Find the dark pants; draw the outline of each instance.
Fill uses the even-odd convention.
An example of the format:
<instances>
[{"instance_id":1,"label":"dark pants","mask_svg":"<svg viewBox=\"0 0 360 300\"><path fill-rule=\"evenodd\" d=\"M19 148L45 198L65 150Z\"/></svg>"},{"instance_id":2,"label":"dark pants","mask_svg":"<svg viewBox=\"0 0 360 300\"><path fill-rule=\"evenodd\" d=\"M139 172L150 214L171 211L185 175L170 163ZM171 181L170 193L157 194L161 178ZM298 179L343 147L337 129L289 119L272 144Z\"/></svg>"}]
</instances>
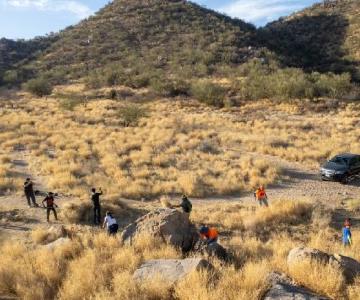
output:
<instances>
[{"instance_id":1,"label":"dark pants","mask_svg":"<svg viewBox=\"0 0 360 300\"><path fill-rule=\"evenodd\" d=\"M100 224L101 222L101 207L99 206L94 206L94 224Z\"/></svg>"},{"instance_id":2,"label":"dark pants","mask_svg":"<svg viewBox=\"0 0 360 300\"><path fill-rule=\"evenodd\" d=\"M52 211L56 220L58 220L57 218L57 214L55 208L53 207L47 207L47 220L49 223L50 212Z\"/></svg>"},{"instance_id":3,"label":"dark pants","mask_svg":"<svg viewBox=\"0 0 360 300\"><path fill-rule=\"evenodd\" d=\"M26 198L29 206L31 206L31 201L34 206L38 206L36 202L36 200L34 192L28 192L26 193L25 194Z\"/></svg>"},{"instance_id":4,"label":"dark pants","mask_svg":"<svg viewBox=\"0 0 360 300\"><path fill-rule=\"evenodd\" d=\"M115 224L111 225L108 229L109 236L110 235L115 235L117 233L118 229L118 224Z\"/></svg>"}]
</instances>

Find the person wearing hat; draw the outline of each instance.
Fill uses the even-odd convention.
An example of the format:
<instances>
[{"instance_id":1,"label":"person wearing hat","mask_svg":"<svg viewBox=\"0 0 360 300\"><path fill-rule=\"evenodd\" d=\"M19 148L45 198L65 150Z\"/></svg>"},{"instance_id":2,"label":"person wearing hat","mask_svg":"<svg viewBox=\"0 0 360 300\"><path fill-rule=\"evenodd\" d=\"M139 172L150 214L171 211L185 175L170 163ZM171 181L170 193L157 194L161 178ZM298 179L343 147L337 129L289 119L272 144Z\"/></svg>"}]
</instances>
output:
<instances>
[{"instance_id":1,"label":"person wearing hat","mask_svg":"<svg viewBox=\"0 0 360 300\"><path fill-rule=\"evenodd\" d=\"M179 207L179 208L181 207L184 213L190 214L192 210L192 204L189 199L188 199L186 195L183 195L182 198L182 202L180 203L181 204L173 207Z\"/></svg>"},{"instance_id":2,"label":"person wearing hat","mask_svg":"<svg viewBox=\"0 0 360 300\"><path fill-rule=\"evenodd\" d=\"M212 243L217 242L218 238L218 232L214 227L210 228L207 226L204 225L200 227L199 231L201 239L207 243L209 245Z\"/></svg>"},{"instance_id":3,"label":"person wearing hat","mask_svg":"<svg viewBox=\"0 0 360 300\"><path fill-rule=\"evenodd\" d=\"M57 215L57 211L56 213L55 207L59 207L54 203L54 194L51 192L49 192L47 196L46 196L42 202L43 206L46 208L47 212L47 222L49 222L50 212L52 211L56 220L58 220ZM45 205L46 202L46 207Z\"/></svg>"},{"instance_id":4,"label":"person wearing hat","mask_svg":"<svg viewBox=\"0 0 360 300\"><path fill-rule=\"evenodd\" d=\"M103 225L103 227L104 229L106 225L109 235L114 235L117 233L118 229L118 225L116 219L112 216L111 212L107 211L106 214Z\"/></svg>"},{"instance_id":5,"label":"person wearing hat","mask_svg":"<svg viewBox=\"0 0 360 300\"><path fill-rule=\"evenodd\" d=\"M24 187L24 193L26 197L28 204L29 207L31 207L31 201L34 207L38 207L38 205L36 202L35 194L33 188L33 183L30 178L27 178L23 185Z\"/></svg>"}]
</instances>

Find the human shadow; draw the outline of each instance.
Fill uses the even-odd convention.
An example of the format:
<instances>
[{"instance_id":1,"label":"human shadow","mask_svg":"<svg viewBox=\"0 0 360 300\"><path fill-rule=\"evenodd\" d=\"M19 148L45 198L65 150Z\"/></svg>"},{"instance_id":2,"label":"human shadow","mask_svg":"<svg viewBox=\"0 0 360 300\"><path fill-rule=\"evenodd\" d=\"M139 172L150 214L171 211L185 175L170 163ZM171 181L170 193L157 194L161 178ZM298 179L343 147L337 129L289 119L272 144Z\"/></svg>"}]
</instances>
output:
<instances>
[{"instance_id":1,"label":"human shadow","mask_svg":"<svg viewBox=\"0 0 360 300\"><path fill-rule=\"evenodd\" d=\"M352 60L348 57L348 52L344 46L346 39L349 25L349 21L344 15L336 14L322 14L310 16L296 16L289 19L281 19L269 24L265 27L259 29L258 33L259 39L261 44L277 54L282 64L291 67L301 68L309 72L315 71L322 72L331 72L338 73L349 72L355 80L360 66L360 62Z\"/></svg>"}]
</instances>

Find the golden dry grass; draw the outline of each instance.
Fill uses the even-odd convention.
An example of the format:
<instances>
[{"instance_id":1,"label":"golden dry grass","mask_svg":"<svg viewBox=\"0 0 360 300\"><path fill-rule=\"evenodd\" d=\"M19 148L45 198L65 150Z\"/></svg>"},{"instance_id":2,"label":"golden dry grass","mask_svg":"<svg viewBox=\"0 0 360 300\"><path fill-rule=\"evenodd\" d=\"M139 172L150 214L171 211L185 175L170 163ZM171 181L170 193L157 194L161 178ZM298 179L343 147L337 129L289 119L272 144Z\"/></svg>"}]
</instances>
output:
<instances>
[{"instance_id":1,"label":"golden dry grass","mask_svg":"<svg viewBox=\"0 0 360 300\"><path fill-rule=\"evenodd\" d=\"M356 299L359 290L358 279L352 285L346 285L338 271L328 266L301 264L289 269L286 262L289 251L296 246L303 245L317 248L332 253L340 253L360 260L360 230L353 229L354 244L351 248L343 249L340 240L332 240L336 230L319 231L309 217L314 208L307 202L273 201L274 209L264 209L258 208L254 210L251 206L227 203L208 205L195 203L192 218L196 223L212 220L212 224L220 229L220 239L222 244L231 249L235 256L235 265L224 265L213 259L214 270L192 273L171 289L159 278L152 278L149 282L137 283L132 280L132 274L141 263L149 259L164 258L181 258L182 254L174 248L145 235L137 239L132 246L121 245L117 238L110 238L103 233L81 231L67 244L53 250L48 250L40 246L27 246L15 243L4 245L0 250L2 254L2 263L0 267L0 294L16 296L27 299L48 299L55 297L62 299L168 299L172 298L208 300L223 299L261 299L268 286L266 278L270 271L283 272L293 277L296 281L317 292L335 299ZM33 236L42 240L41 230L33 232ZM248 220L252 220L251 227L246 226ZM253 228L264 227L265 231ZM236 226L240 219L242 226ZM30 289L25 286L35 287Z\"/></svg>"},{"instance_id":2,"label":"golden dry grass","mask_svg":"<svg viewBox=\"0 0 360 300\"><path fill-rule=\"evenodd\" d=\"M224 195L251 189L260 184L274 183L280 172L266 155L272 155L292 161L299 161L311 167L317 166L319 162L337 153L348 151L360 153L358 121L360 114L358 104L343 105L336 114L308 111L297 104L278 104L266 101L247 103L238 108L218 110L200 105L191 101L155 101L142 104L149 112L147 117L141 119L137 127L123 127L118 111L125 105L120 101L98 100L79 105L72 111L61 109L58 99L34 99L26 97L15 105L19 108L5 107L0 115L1 124L5 124L0 135L0 150L8 156L16 145L23 144L31 151L31 168L44 175L50 188L70 193L84 198L91 186L103 186L108 195L135 198L153 198L159 195L178 193L185 193L191 196ZM0 169L0 186L8 187L9 182L4 182L7 169ZM58 89L70 89L71 87L58 87ZM76 93L82 93L76 85Z\"/></svg>"}]
</instances>

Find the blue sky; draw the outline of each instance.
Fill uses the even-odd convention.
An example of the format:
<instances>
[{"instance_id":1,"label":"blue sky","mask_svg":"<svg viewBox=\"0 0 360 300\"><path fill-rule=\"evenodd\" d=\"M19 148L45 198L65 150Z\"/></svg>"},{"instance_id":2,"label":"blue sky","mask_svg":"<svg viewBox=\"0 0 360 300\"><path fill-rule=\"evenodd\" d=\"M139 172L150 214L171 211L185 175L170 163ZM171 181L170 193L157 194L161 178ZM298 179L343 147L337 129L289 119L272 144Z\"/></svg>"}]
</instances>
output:
<instances>
[{"instance_id":1,"label":"blue sky","mask_svg":"<svg viewBox=\"0 0 360 300\"><path fill-rule=\"evenodd\" d=\"M32 38L32 37L58 31L70 25L75 24L84 18L92 14L110 1L108 0L0 0L0 37L5 37L14 39L19 38ZM224 13L230 16L239 18L260 26L278 18L289 14L319 1L320 0L192 0L195 2L207 7Z\"/></svg>"}]
</instances>

